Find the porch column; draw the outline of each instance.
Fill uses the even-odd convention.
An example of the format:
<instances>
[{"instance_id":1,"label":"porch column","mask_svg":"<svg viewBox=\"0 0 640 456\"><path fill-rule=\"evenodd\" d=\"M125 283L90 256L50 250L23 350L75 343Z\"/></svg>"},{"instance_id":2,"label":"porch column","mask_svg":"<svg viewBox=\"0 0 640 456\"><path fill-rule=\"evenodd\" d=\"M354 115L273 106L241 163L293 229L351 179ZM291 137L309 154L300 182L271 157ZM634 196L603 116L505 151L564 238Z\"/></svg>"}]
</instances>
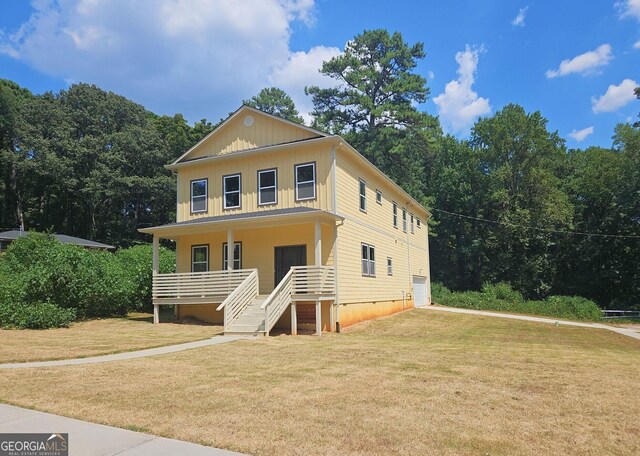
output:
<instances>
[{"instance_id":1,"label":"porch column","mask_svg":"<svg viewBox=\"0 0 640 456\"><path fill-rule=\"evenodd\" d=\"M227 233L227 270L233 270L234 266L234 235L233 230L228 230Z\"/></svg>"},{"instance_id":2,"label":"porch column","mask_svg":"<svg viewBox=\"0 0 640 456\"><path fill-rule=\"evenodd\" d=\"M322 254L321 225L319 221L316 221L315 224L314 234L315 242L315 265L320 267L322 260Z\"/></svg>"},{"instance_id":3,"label":"porch column","mask_svg":"<svg viewBox=\"0 0 640 456\"><path fill-rule=\"evenodd\" d=\"M296 304L297 303L293 302L290 307L291 311L291 335L296 337L297 333L297 315Z\"/></svg>"},{"instance_id":4,"label":"porch column","mask_svg":"<svg viewBox=\"0 0 640 456\"><path fill-rule=\"evenodd\" d=\"M316 310L316 335L320 336L322 333L321 311L321 301L317 299L316 300L315 304Z\"/></svg>"},{"instance_id":5,"label":"porch column","mask_svg":"<svg viewBox=\"0 0 640 456\"><path fill-rule=\"evenodd\" d=\"M156 275L158 275L159 271L159 238L154 235L152 245L152 281L154 280ZM154 303L153 306L154 307L153 314L153 320L154 324L159 324L159 305ZM152 290L153 288L153 282L152 284Z\"/></svg>"}]
</instances>

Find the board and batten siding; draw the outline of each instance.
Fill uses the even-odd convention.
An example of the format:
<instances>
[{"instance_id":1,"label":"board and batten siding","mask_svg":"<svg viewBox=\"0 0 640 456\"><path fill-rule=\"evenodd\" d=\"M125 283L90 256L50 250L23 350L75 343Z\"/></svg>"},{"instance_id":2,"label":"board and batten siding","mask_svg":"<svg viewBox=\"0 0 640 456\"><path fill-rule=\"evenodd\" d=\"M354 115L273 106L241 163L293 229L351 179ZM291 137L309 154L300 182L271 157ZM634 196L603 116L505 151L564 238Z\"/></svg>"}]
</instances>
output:
<instances>
[{"instance_id":1,"label":"board and batten siding","mask_svg":"<svg viewBox=\"0 0 640 456\"><path fill-rule=\"evenodd\" d=\"M254 111L249 111L245 113L241 113L224 125L210 137L205 139L197 148L190 152L187 158L188 160L209 156L220 155L267 146L288 143L318 137L319 135L313 132ZM254 120L250 126L245 125L245 120L248 115Z\"/></svg>"},{"instance_id":2,"label":"board and batten siding","mask_svg":"<svg viewBox=\"0 0 640 456\"><path fill-rule=\"evenodd\" d=\"M339 296L340 304L392 301L403 300L403 293L412 294L412 276L428 277L429 273L427 213L423 208L409 205L406 196L381 176L359 161L359 159L340 150L337 154L336 184L337 212L346 219L338 229L338 262ZM375 246L376 277L362 276L361 255L361 243ZM362 178L366 183L366 213L360 210L359 186ZM393 200L398 204L398 229L393 228ZM407 234L402 231L402 207L407 207ZM414 234L411 234L410 213L421 219L421 228L414 219ZM393 275L387 275L387 256L392 258ZM382 204L376 203L376 190L382 191Z\"/></svg>"},{"instance_id":3,"label":"board and batten siding","mask_svg":"<svg viewBox=\"0 0 640 456\"><path fill-rule=\"evenodd\" d=\"M325 144L301 144L294 149L276 150L247 155L232 156L182 167L178 170L177 195L177 222L198 218L248 212L254 212L303 206L327 210L332 204L332 192L329 177L331 165L330 147ZM316 166L316 196L315 200L295 201L295 182L294 165L315 162ZM277 204L258 206L258 170L277 168ZM223 209L223 176L229 175L241 173L242 188L240 209ZM192 214L190 210L190 181L204 178L208 179L208 199L206 212Z\"/></svg>"}]
</instances>

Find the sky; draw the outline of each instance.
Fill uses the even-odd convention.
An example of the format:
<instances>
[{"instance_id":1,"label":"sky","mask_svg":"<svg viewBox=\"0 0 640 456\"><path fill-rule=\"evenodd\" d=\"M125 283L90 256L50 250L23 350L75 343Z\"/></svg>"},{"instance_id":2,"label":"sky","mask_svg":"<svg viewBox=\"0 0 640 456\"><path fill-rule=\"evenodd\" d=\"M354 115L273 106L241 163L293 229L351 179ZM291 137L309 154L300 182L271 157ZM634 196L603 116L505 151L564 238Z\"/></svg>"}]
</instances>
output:
<instances>
[{"instance_id":1,"label":"sky","mask_svg":"<svg viewBox=\"0 0 640 456\"><path fill-rule=\"evenodd\" d=\"M307 121L313 107L310 98L304 95L304 86L330 87L339 83L319 73L322 62L341 54L346 42L365 30L381 28L400 32L408 43L424 42L426 57L419 61L415 71L425 77L431 96L417 109L439 116L444 131L465 139L477 118L492 115L509 103L520 103L528 112L539 111L548 119L548 128L567 140L567 147L611 146L615 124L636 121L640 106L632 91L640 82L640 0L397 0L393 2L370 0L61 0L5 1L0 2L0 78L10 79L35 93L56 92L83 81L120 94L159 114L181 113L192 123L204 118L217 122L263 88L275 86L288 92Z\"/></svg>"}]
</instances>

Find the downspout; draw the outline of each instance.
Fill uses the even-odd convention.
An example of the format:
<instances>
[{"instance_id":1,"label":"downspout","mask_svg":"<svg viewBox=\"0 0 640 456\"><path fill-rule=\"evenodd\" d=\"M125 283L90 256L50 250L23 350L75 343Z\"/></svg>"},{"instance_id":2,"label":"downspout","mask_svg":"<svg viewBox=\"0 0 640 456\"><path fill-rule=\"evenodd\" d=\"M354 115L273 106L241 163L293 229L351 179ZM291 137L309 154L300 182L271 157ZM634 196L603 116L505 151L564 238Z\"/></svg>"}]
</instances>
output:
<instances>
[{"instance_id":1,"label":"downspout","mask_svg":"<svg viewBox=\"0 0 640 456\"><path fill-rule=\"evenodd\" d=\"M334 223L334 256L333 258L335 274L335 297L333 306L335 315L336 332L340 334L340 320L339 316L340 312L339 301L339 285L338 262L338 225ZM337 169L336 150L336 146L331 147L331 168L332 190L332 211L334 215L337 215L337 190L336 185L337 177L336 179ZM338 142L338 147L341 145Z\"/></svg>"},{"instance_id":2,"label":"downspout","mask_svg":"<svg viewBox=\"0 0 640 456\"><path fill-rule=\"evenodd\" d=\"M409 238L410 227L409 224L410 216L409 209L410 201L405 202L406 220L406 241L407 251L408 267L410 287L412 299L413 299L413 292L412 287L413 281L412 277L411 264L410 245ZM404 301L403 303L403 310L404 308Z\"/></svg>"}]
</instances>

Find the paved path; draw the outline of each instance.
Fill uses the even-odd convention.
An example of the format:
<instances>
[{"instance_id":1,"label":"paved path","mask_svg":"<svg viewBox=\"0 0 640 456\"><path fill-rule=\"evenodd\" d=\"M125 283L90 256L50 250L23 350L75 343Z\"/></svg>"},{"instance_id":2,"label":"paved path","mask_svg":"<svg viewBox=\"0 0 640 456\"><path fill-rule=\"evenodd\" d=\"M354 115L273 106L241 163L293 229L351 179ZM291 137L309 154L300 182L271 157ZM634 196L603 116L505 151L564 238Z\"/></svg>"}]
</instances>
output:
<instances>
[{"instance_id":1,"label":"paved path","mask_svg":"<svg viewBox=\"0 0 640 456\"><path fill-rule=\"evenodd\" d=\"M134 456L167 456L171 455L192 456L229 456L242 454L224 450L122 429L78 420L8 405L0 404L0 433L69 433L69 456L102 456L111 455Z\"/></svg>"},{"instance_id":2,"label":"paved path","mask_svg":"<svg viewBox=\"0 0 640 456\"><path fill-rule=\"evenodd\" d=\"M50 361L42 361L19 363L14 363L0 364L0 369L34 368L35 367L50 367L87 364L92 364L132 359L167 354L197 348L231 342L243 339L249 339L253 336L215 336L211 338L204 340L142 350L90 357Z\"/></svg>"},{"instance_id":3,"label":"paved path","mask_svg":"<svg viewBox=\"0 0 640 456\"><path fill-rule=\"evenodd\" d=\"M640 340L640 332L633 328L629 329L620 327L616 327L597 323L591 323L571 321L557 319L545 317L540 317L512 314L493 311L485 311L470 309L433 305L419 307L419 309L476 315L511 319L562 325L573 326L596 329L603 329L608 330L633 338Z\"/></svg>"}]
</instances>

